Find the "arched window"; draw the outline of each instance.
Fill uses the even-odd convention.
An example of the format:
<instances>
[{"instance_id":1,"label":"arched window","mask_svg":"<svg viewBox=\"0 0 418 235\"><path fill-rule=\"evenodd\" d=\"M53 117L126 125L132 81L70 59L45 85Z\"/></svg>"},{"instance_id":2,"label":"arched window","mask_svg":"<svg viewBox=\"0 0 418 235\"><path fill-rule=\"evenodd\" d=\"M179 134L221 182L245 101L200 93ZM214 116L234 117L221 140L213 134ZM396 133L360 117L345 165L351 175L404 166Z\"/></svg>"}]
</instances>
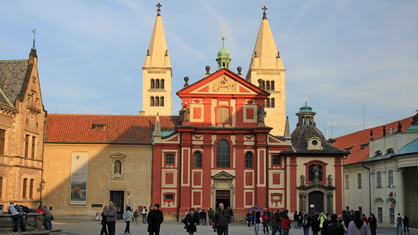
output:
<instances>
[{"instance_id":1,"label":"arched window","mask_svg":"<svg viewBox=\"0 0 418 235\"><path fill-rule=\"evenodd\" d=\"M160 100L160 106L164 106L164 97L161 97Z\"/></svg>"},{"instance_id":2,"label":"arched window","mask_svg":"<svg viewBox=\"0 0 418 235\"><path fill-rule=\"evenodd\" d=\"M154 98L153 95L150 99L150 106L154 106Z\"/></svg>"},{"instance_id":3,"label":"arched window","mask_svg":"<svg viewBox=\"0 0 418 235\"><path fill-rule=\"evenodd\" d=\"M201 152L197 151L194 154L194 167L197 168L201 168L202 166L202 156Z\"/></svg>"},{"instance_id":4,"label":"arched window","mask_svg":"<svg viewBox=\"0 0 418 235\"><path fill-rule=\"evenodd\" d=\"M0 176L0 200L2 200L3 192L3 177Z\"/></svg>"},{"instance_id":5,"label":"arched window","mask_svg":"<svg viewBox=\"0 0 418 235\"><path fill-rule=\"evenodd\" d=\"M32 199L33 199L34 191L34 179L31 179L30 181L29 194L29 198Z\"/></svg>"},{"instance_id":6,"label":"arched window","mask_svg":"<svg viewBox=\"0 0 418 235\"><path fill-rule=\"evenodd\" d=\"M253 168L253 156L252 152L247 152L245 156L246 158L246 162L245 167L248 168Z\"/></svg>"},{"instance_id":7,"label":"arched window","mask_svg":"<svg viewBox=\"0 0 418 235\"><path fill-rule=\"evenodd\" d=\"M156 89L159 89L160 87L160 80L158 79L156 79Z\"/></svg>"},{"instance_id":8,"label":"arched window","mask_svg":"<svg viewBox=\"0 0 418 235\"><path fill-rule=\"evenodd\" d=\"M266 107L270 107L270 100L268 99L266 99Z\"/></svg>"},{"instance_id":9,"label":"arched window","mask_svg":"<svg viewBox=\"0 0 418 235\"><path fill-rule=\"evenodd\" d=\"M276 82L272 81L271 80L270 89L274 91L275 89L275 83Z\"/></svg>"},{"instance_id":10,"label":"arched window","mask_svg":"<svg viewBox=\"0 0 418 235\"><path fill-rule=\"evenodd\" d=\"M151 89L154 89L155 87L155 83L154 79L151 79Z\"/></svg>"},{"instance_id":11,"label":"arched window","mask_svg":"<svg viewBox=\"0 0 418 235\"><path fill-rule=\"evenodd\" d=\"M230 122L230 109L227 107L221 107L219 108L218 109L218 122L225 123Z\"/></svg>"},{"instance_id":12,"label":"arched window","mask_svg":"<svg viewBox=\"0 0 418 235\"><path fill-rule=\"evenodd\" d=\"M164 89L165 85L165 80L163 79L161 79L161 85L160 83L161 89Z\"/></svg>"},{"instance_id":13,"label":"arched window","mask_svg":"<svg viewBox=\"0 0 418 235\"><path fill-rule=\"evenodd\" d=\"M270 81L266 81L266 90L270 90Z\"/></svg>"},{"instance_id":14,"label":"arched window","mask_svg":"<svg viewBox=\"0 0 418 235\"><path fill-rule=\"evenodd\" d=\"M155 106L159 106L160 102L158 101L160 101L159 97L155 97Z\"/></svg>"},{"instance_id":15,"label":"arched window","mask_svg":"<svg viewBox=\"0 0 418 235\"><path fill-rule=\"evenodd\" d=\"M26 199L27 197L27 183L28 179L26 177L24 180L23 178L22 193L22 199Z\"/></svg>"},{"instance_id":16,"label":"arched window","mask_svg":"<svg viewBox=\"0 0 418 235\"><path fill-rule=\"evenodd\" d=\"M228 141L226 140L220 140L217 144L216 168L230 168L230 145Z\"/></svg>"},{"instance_id":17,"label":"arched window","mask_svg":"<svg viewBox=\"0 0 418 235\"><path fill-rule=\"evenodd\" d=\"M270 105L270 107L273 107L274 109L275 105L275 98L271 98Z\"/></svg>"}]
</instances>

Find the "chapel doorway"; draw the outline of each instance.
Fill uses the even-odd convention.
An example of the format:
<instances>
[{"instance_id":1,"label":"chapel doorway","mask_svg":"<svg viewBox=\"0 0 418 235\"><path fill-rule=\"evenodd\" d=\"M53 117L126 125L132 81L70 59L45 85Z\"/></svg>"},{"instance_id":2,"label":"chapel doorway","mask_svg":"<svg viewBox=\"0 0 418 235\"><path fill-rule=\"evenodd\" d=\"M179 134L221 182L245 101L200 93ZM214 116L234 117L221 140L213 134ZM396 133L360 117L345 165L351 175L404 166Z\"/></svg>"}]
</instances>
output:
<instances>
[{"instance_id":1,"label":"chapel doorway","mask_svg":"<svg viewBox=\"0 0 418 235\"><path fill-rule=\"evenodd\" d=\"M217 201L216 208L218 208L218 203L223 203L225 209L229 207L230 207L230 190L216 190L216 203Z\"/></svg>"},{"instance_id":2,"label":"chapel doorway","mask_svg":"<svg viewBox=\"0 0 418 235\"><path fill-rule=\"evenodd\" d=\"M122 212L123 210L124 212L124 191L110 191L110 201L113 201L116 208L120 208Z\"/></svg>"},{"instance_id":3,"label":"chapel doorway","mask_svg":"<svg viewBox=\"0 0 418 235\"><path fill-rule=\"evenodd\" d=\"M314 191L310 193L309 194L308 205L309 211L309 215L312 216L317 212L320 213L320 212L324 212L324 193L319 191Z\"/></svg>"}]
</instances>

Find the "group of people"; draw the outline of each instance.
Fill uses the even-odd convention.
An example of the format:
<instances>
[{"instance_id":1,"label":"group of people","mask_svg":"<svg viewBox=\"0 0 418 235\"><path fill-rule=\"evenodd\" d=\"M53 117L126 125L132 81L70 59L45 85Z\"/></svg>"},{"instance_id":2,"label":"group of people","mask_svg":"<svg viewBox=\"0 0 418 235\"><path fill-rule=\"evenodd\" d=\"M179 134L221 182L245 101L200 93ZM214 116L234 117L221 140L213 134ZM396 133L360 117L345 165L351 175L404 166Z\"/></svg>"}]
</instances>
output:
<instances>
[{"instance_id":1,"label":"group of people","mask_svg":"<svg viewBox=\"0 0 418 235\"><path fill-rule=\"evenodd\" d=\"M118 216L117 209L112 201L109 202L109 206L105 206L102 211L100 215L101 223L102 226L100 234L111 235L115 235L115 229L117 217ZM164 220L162 211L160 209L160 205L155 203L154 209L150 211L147 216L147 210L145 206L141 211L141 213L143 220L143 224L148 223L148 231L150 235L159 235L161 222L162 224ZM126 223L125 227L124 234L130 234L130 223L132 220L134 224L138 224L137 218L139 217L139 213L136 209L134 213L129 205L123 213L122 218Z\"/></svg>"},{"instance_id":2,"label":"group of people","mask_svg":"<svg viewBox=\"0 0 418 235\"><path fill-rule=\"evenodd\" d=\"M213 211L211 207L208 211L209 222L217 233L219 235L228 235L228 226L232 221L233 213L231 208L225 209L223 203L219 203L217 211ZM193 235L197 230L197 226L200 221L206 220L206 212L203 210L195 210L192 208L185 212L185 218L183 219L184 227L189 234L189 235ZM206 225L205 223L201 225Z\"/></svg>"},{"instance_id":3,"label":"group of people","mask_svg":"<svg viewBox=\"0 0 418 235\"><path fill-rule=\"evenodd\" d=\"M29 212L30 214L31 211L27 206L14 204L12 201L8 206L8 211L12 216L13 221L14 225L12 231L12 233L17 233L19 230L19 226L21 230L21 232L27 232L26 226L27 224L27 217ZM42 227L38 223L43 224L46 230L52 230L52 221L54 218L51 212L45 206L41 206L36 210L32 209L32 212L41 213L43 217L38 217L39 220L35 221L37 222L37 227ZM0 205L1 211L2 214L3 212L3 205Z\"/></svg>"}]
</instances>

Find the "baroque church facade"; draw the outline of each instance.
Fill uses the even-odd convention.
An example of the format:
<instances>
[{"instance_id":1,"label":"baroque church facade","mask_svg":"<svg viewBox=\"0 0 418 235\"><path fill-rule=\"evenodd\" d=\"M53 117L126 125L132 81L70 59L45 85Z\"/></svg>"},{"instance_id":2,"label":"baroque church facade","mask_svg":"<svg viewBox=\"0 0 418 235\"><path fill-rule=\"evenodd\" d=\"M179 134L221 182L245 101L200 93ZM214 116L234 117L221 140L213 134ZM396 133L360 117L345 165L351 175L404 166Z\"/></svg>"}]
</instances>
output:
<instances>
[{"instance_id":1,"label":"baroque church facade","mask_svg":"<svg viewBox=\"0 0 418 235\"><path fill-rule=\"evenodd\" d=\"M191 207L214 208L220 201L234 209L237 218L243 217L249 207L256 205L271 209L287 208L291 211L326 212L337 212L342 210L343 202L342 160L349 153L335 148L316 127L312 108L305 104L298 113L299 121L295 130L291 133L285 110L285 70L271 31L265 8L247 75L243 76L241 67L236 73L229 69L231 59L229 51L224 47L218 52L216 72L211 73L208 66L206 76L191 85L186 77L184 87L176 93L181 99L182 108L178 115L172 115L172 68L159 5L158 11L142 71L142 110L139 115L104 115L48 114L45 123L45 133L39 132L38 146L44 148L42 159L36 162L42 175L35 178L34 185L44 182L33 201L46 205L58 215L76 216L94 214L110 200L115 201L117 206L123 208L128 205L138 208L158 203L168 218L178 218L181 212ZM16 195L7 200L22 199L23 204L28 201L22 197L22 189L16 189ZM9 171L19 171L13 165ZM46 114L42 107L40 116Z\"/></svg>"}]
</instances>

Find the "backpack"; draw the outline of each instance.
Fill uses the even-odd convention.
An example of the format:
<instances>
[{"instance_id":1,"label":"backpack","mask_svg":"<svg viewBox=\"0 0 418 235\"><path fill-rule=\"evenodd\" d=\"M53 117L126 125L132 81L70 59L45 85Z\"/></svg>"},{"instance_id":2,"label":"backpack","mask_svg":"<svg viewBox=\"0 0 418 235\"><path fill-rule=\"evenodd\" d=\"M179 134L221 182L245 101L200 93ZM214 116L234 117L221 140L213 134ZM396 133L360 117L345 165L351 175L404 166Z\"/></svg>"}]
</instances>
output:
<instances>
[{"instance_id":1,"label":"backpack","mask_svg":"<svg viewBox=\"0 0 418 235\"><path fill-rule=\"evenodd\" d=\"M402 219L399 215L397 218L397 222L398 224L402 224Z\"/></svg>"},{"instance_id":2,"label":"backpack","mask_svg":"<svg viewBox=\"0 0 418 235\"><path fill-rule=\"evenodd\" d=\"M307 217L304 217L302 221L302 226L304 226L308 225L308 221Z\"/></svg>"}]
</instances>

